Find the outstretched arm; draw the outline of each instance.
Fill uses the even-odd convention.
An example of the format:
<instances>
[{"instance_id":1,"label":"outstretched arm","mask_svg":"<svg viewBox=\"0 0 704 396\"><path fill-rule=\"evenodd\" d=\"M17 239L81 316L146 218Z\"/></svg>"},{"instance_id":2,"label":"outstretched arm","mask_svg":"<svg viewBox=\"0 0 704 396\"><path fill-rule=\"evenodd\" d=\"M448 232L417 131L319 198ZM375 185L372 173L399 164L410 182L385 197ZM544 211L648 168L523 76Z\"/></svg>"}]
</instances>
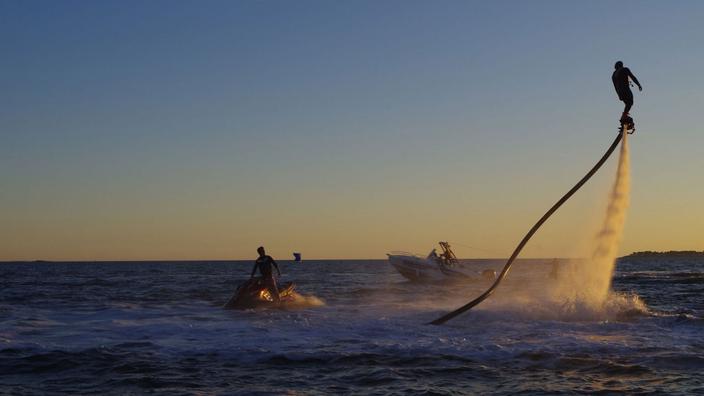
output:
<instances>
[{"instance_id":1,"label":"outstretched arm","mask_svg":"<svg viewBox=\"0 0 704 396\"><path fill-rule=\"evenodd\" d=\"M629 69L628 72L630 77L633 81L638 87L640 92L641 90L642 92L642 87L638 80Z\"/></svg>"}]
</instances>

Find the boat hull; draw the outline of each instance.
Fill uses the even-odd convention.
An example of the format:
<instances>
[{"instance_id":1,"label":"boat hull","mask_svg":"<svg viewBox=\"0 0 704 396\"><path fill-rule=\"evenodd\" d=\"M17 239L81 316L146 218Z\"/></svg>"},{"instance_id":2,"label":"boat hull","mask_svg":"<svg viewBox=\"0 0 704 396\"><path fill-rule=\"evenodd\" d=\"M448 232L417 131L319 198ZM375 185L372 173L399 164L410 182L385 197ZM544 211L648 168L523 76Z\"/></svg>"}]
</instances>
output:
<instances>
[{"instance_id":1,"label":"boat hull","mask_svg":"<svg viewBox=\"0 0 704 396\"><path fill-rule=\"evenodd\" d=\"M430 268L429 264L420 258L403 256L399 256L389 255L389 263L405 278L413 282L423 282L436 281L440 278L434 269Z\"/></svg>"}]
</instances>

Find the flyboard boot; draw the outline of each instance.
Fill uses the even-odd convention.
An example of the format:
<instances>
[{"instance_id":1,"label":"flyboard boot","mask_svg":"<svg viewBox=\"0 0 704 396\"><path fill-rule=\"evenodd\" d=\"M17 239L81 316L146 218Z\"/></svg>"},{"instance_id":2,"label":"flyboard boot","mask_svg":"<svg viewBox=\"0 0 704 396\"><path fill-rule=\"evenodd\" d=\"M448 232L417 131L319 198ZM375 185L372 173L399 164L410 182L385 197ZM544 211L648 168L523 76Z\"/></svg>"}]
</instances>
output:
<instances>
[{"instance_id":1,"label":"flyboard boot","mask_svg":"<svg viewBox=\"0 0 704 396\"><path fill-rule=\"evenodd\" d=\"M623 113L621 118L620 119L620 123L619 132L623 132L624 127L628 134L633 134L635 131L635 124L633 118L627 113Z\"/></svg>"}]
</instances>

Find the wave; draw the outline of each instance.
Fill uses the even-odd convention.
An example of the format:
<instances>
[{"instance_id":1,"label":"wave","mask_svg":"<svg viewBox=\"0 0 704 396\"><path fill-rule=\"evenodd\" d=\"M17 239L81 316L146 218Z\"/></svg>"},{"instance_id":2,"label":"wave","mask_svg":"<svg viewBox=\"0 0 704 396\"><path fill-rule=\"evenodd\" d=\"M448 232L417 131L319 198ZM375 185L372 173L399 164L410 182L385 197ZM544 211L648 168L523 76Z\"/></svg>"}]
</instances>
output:
<instances>
[{"instance_id":1,"label":"wave","mask_svg":"<svg viewBox=\"0 0 704 396\"><path fill-rule=\"evenodd\" d=\"M324 300L313 295L303 295L298 293L294 291L292 294L294 297L293 301L282 304L284 309L300 309L318 307L326 305Z\"/></svg>"}]
</instances>

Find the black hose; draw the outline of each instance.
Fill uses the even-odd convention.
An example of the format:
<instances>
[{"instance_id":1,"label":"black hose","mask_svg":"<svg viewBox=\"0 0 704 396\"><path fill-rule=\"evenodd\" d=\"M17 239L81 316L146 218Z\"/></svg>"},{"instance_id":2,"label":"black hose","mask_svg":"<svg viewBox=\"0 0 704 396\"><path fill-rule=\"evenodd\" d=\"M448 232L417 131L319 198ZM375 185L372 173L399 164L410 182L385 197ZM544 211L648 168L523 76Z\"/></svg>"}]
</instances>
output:
<instances>
[{"instance_id":1,"label":"black hose","mask_svg":"<svg viewBox=\"0 0 704 396\"><path fill-rule=\"evenodd\" d=\"M429 323L436 325L440 325L469 310L483 301L491 295L505 277L514 261L523 248L534 234L549 217L594 175L610 156L618 145L622 138L622 133L619 133L616 138L606 152L588 173L543 215L524 237L518 245L508 260L503 269L491 287L478 297L459 308Z\"/></svg>"}]
</instances>

